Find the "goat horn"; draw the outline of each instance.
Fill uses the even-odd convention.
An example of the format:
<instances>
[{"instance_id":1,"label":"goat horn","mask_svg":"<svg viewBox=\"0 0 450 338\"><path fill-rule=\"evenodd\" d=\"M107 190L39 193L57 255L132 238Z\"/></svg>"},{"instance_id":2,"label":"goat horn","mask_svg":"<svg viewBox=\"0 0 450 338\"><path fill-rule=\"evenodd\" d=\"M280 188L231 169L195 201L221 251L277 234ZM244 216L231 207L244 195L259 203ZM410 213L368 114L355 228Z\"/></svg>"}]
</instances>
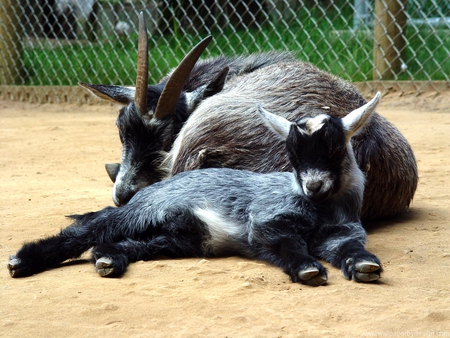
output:
<instances>
[{"instance_id":1,"label":"goat horn","mask_svg":"<svg viewBox=\"0 0 450 338\"><path fill-rule=\"evenodd\" d=\"M155 111L154 118L161 119L167 116L173 114L175 111L179 96L189 76L192 69L202 53L210 42L213 36L208 36L195 46L184 58L173 72L168 80L160 97Z\"/></svg>"},{"instance_id":2,"label":"goat horn","mask_svg":"<svg viewBox=\"0 0 450 338\"><path fill-rule=\"evenodd\" d=\"M144 16L143 12L140 12L139 17L139 31L138 54L137 65L136 86L136 90L135 94L134 99L135 104L140 114L147 114L147 98L148 76L148 49L147 32L145 24Z\"/></svg>"}]
</instances>

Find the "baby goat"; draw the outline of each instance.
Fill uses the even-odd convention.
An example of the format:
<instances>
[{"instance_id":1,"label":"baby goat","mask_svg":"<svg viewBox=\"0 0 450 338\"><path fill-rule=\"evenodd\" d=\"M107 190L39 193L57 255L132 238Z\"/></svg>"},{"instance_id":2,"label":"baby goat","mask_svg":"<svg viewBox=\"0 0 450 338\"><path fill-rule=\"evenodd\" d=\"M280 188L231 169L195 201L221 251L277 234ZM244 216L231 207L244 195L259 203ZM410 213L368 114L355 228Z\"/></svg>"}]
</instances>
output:
<instances>
[{"instance_id":1,"label":"baby goat","mask_svg":"<svg viewBox=\"0 0 450 338\"><path fill-rule=\"evenodd\" d=\"M366 125L382 95L378 93L373 100L342 118L323 114L312 117L304 117L294 124L259 107L260 115L267 125L286 142L286 149L294 169L292 173L282 172L264 174L223 168L214 168L184 172L141 190L124 206L117 208L109 207L97 212L74 216L76 221L58 235L26 244L9 261L8 268L12 277L26 276L42 271L66 260L77 257L92 247L97 272L102 276L119 276L124 273L128 264L140 260L149 260L160 254L172 257L212 257L235 254L268 262L283 269L293 281L313 285L323 285L327 280L327 271L317 259L322 259L341 269L346 278L359 282L370 282L379 279L382 268L378 258L364 249L366 234L359 219L364 187L364 176L356 162L350 142L351 137Z\"/></svg>"}]
</instances>

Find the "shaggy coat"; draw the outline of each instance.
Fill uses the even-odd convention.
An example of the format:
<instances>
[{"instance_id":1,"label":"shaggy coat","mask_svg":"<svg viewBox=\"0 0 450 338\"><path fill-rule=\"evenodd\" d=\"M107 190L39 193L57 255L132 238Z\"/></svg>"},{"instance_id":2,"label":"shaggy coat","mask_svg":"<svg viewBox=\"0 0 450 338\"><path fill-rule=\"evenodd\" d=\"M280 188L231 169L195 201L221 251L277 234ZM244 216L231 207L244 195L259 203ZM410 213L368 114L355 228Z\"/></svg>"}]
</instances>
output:
<instances>
[{"instance_id":1,"label":"shaggy coat","mask_svg":"<svg viewBox=\"0 0 450 338\"><path fill-rule=\"evenodd\" d=\"M107 165L107 171L114 183L113 200L117 206L126 204L137 191L153 183L187 170L215 167L237 168L258 172L291 171L291 166L282 142L265 130L256 116L256 102L260 102L275 113L294 121L304 116L325 113L341 117L365 103L364 99L352 85L303 62L294 61L291 54L274 52L243 57L222 57L196 62L212 37L204 39L188 53L176 69L156 85L147 87L148 80L148 56L147 39L144 18L141 12L136 88L81 84L100 97L125 105L118 115L117 124L122 145L122 164ZM358 165L368 178L362 213L363 220L372 220L395 216L408 207L416 190L418 178L417 165L411 147L395 126L376 113L371 122L352 142ZM188 123L183 125L193 111Z\"/></svg>"},{"instance_id":2,"label":"shaggy coat","mask_svg":"<svg viewBox=\"0 0 450 338\"><path fill-rule=\"evenodd\" d=\"M189 170L213 167L223 167L249 170L257 172L292 171L292 165L289 160L283 142L267 131L257 112L256 103L259 103L273 113L284 117L291 121L295 121L306 115L328 114L341 117L367 102L350 83L322 71L307 63L293 61L277 63L246 75L236 77L226 83L221 92L202 102L191 116L178 135L165 163L170 176ZM418 172L415 157L409 143L394 125L375 112L371 120L360 133L351 140L358 165L366 177L366 183L362 215L362 220L373 220L395 216L408 207L414 195L418 181Z\"/></svg>"}]
</instances>

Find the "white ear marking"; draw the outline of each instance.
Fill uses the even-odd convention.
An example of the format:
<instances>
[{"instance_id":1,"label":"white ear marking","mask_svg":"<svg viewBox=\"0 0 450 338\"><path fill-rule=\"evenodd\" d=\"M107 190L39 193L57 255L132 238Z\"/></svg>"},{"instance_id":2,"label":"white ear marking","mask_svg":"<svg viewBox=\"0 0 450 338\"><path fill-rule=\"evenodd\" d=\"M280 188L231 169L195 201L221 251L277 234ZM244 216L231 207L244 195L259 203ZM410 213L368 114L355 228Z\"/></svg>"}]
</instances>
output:
<instances>
[{"instance_id":1,"label":"white ear marking","mask_svg":"<svg viewBox=\"0 0 450 338\"><path fill-rule=\"evenodd\" d=\"M258 103L257 107L261 117L267 127L282 138L286 139L289 133L292 123L286 119L280 116L273 114L266 110Z\"/></svg>"},{"instance_id":2,"label":"white ear marking","mask_svg":"<svg viewBox=\"0 0 450 338\"><path fill-rule=\"evenodd\" d=\"M347 141L364 126L368 121L372 115L381 99L381 92L377 92L373 99L361 107L354 110L344 117L343 116L342 121L346 134Z\"/></svg>"}]
</instances>

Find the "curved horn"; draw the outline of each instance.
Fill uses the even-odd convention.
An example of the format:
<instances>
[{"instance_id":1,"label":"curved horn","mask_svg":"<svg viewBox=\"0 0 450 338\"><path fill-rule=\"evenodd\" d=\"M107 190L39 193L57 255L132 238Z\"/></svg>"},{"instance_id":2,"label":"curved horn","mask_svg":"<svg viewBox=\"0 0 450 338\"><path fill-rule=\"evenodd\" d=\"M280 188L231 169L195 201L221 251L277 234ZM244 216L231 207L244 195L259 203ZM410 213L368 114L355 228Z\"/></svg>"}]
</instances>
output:
<instances>
[{"instance_id":1,"label":"curved horn","mask_svg":"<svg viewBox=\"0 0 450 338\"><path fill-rule=\"evenodd\" d=\"M147 98L148 76L148 47L147 34L143 12L140 12L139 17L139 31L138 54L137 65L136 86L136 90L134 100L136 106L140 114L147 114Z\"/></svg>"},{"instance_id":2,"label":"curved horn","mask_svg":"<svg viewBox=\"0 0 450 338\"><path fill-rule=\"evenodd\" d=\"M195 46L184 58L173 72L166 84L162 93L158 101L154 116L155 118L160 119L175 112L177 102L183 87L189 76L192 69L200 56L211 40L213 36L208 36Z\"/></svg>"}]
</instances>

